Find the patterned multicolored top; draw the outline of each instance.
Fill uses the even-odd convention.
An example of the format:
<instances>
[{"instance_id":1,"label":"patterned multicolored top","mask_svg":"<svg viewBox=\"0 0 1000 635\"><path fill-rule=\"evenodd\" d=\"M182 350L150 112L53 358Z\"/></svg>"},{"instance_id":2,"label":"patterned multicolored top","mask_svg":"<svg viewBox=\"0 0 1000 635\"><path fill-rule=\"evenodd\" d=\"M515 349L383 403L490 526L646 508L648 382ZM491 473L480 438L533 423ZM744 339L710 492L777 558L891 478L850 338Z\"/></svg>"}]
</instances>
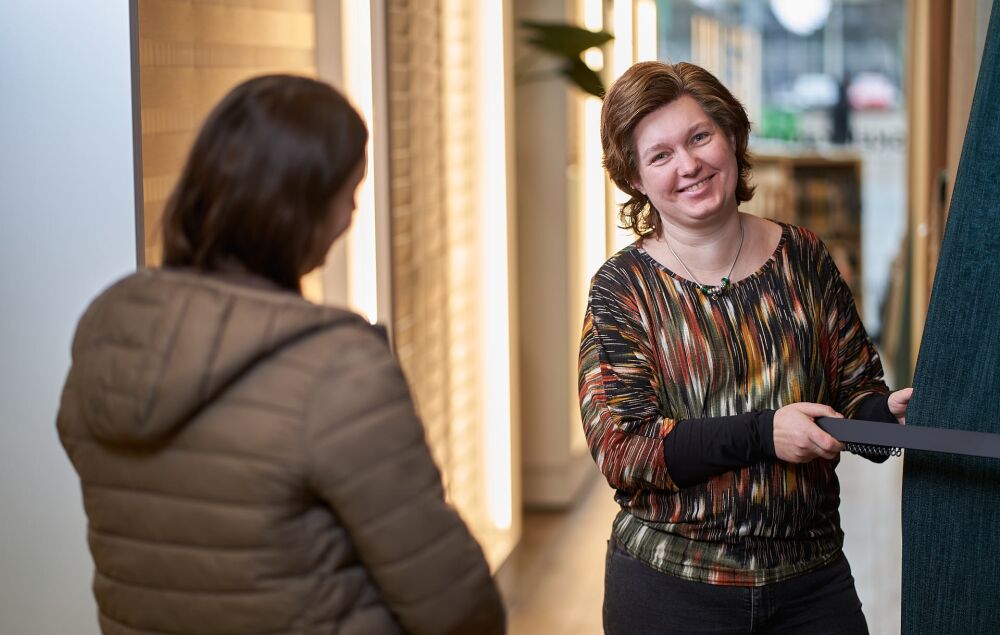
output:
<instances>
[{"instance_id":1,"label":"patterned multicolored top","mask_svg":"<svg viewBox=\"0 0 1000 635\"><path fill-rule=\"evenodd\" d=\"M829 562L840 553L844 537L839 524L839 488L834 461L819 459L803 464L788 464L770 456L687 487L676 486L665 459L665 440L681 419L713 425L711 418L775 409L793 402L826 403L850 419L864 399L887 394L880 359L859 318L852 296L823 243L809 230L783 224L780 240L770 259L758 271L713 298L657 262L636 243L612 256L593 277L580 351L580 399L585 432L593 456L611 486L622 509L614 523L615 539L631 554L655 568L681 578L723 585L757 586L790 578Z\"/></svg>"}]
</instances>

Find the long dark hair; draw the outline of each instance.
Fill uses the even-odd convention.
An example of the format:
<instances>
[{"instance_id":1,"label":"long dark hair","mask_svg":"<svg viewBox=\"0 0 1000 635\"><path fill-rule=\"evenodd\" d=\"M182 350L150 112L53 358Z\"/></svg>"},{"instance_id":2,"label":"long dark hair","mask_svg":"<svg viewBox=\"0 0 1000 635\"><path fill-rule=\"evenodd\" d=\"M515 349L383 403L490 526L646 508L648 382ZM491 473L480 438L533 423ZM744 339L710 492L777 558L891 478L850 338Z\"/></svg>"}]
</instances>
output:
<instances>
[{"instance_id":1,"label":"long dark hair","mask_svg":"<svg viewBox=\"0 0 1000 635\"><path fill-rule=\"evenodd\" d=\"M364 157L368 134L364 121L346 99L328 84L300 76L269 75L246 80L227 94L208 116L195 141L180 178L168 202L163 217L164 266L191 267L206 271L224 270L235 265L289 289L300 290L300 279L315 251L316 233L327 220L329 203Z\"/></svg>"}]
</instances>

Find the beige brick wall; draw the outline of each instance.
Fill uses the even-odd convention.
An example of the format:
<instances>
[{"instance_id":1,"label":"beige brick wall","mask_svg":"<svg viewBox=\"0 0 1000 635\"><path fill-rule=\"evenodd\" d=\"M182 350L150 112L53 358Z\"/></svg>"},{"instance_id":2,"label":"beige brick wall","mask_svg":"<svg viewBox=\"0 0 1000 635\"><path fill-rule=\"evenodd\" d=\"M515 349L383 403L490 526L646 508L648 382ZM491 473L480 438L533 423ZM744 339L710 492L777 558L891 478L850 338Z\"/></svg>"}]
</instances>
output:
<instances>
[{"instance_id":1,"label":"beige brick wall","mask_svg":"<svg viewBox=\"0 0 1000 635\"><path fill-rule=\"evenodd\" d=\"M491 524L485 495L483 402L482 395L483 334L479 257L484 238L479 230L478 168L482 150L477 147L477 97L475 4L462 0L391 0L387 3L390 184L394 344L412 387L435 458L442 470L448 494L494 562L504 555L504 539Z\"/></svg>"},{"instance_id":2,"label":"beige brick wall","mask_svg":"<svg viewBox=\"0 0 1000 635\"><path fill-rule=\"evenodd\" d=\"M161 262L160 220L164 206L175 184L194 138L204 118L214 105L236 84L250 77L271 72L283 72L315 76L315 23L312 0L141 0L138 5L141 124L142 129L143 217L146 264L155 266Z\"/></svg>"}]
</instances>

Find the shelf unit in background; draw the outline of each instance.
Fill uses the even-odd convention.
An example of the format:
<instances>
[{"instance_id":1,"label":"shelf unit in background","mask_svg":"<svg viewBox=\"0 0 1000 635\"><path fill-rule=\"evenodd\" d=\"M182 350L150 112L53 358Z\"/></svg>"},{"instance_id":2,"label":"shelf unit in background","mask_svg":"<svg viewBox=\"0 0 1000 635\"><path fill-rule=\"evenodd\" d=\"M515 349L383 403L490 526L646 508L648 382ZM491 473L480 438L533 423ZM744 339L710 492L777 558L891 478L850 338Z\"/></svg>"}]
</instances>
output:
<instances>
[{"instance_id":1,"label":"shelf unit in background","mask_svg":"<svg viewBox=\"0 0 1000 635\"><path fill-rule=\"evenodd\" d=\"M757 186L753 199L741 205L741 210L760 216L804 227L813 231L823 240L853 293L858 309L862 310L862 277L861 204L861 159L857 155L844 153L833 155L805 154L777 154L753 153L753 182Z\"/></svg>"}]
</instances>

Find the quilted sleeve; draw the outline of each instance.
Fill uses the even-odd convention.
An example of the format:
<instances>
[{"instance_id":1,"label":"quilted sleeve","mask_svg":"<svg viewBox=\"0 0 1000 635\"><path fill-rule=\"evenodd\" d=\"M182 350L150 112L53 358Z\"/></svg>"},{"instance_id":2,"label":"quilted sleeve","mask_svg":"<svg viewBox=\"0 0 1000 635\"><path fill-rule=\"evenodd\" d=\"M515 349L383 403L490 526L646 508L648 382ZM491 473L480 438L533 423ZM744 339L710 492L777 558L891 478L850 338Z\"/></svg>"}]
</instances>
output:
<instances>
[{"instance_id":1,"label":"quilted sleeve","mask_svg":"<svg viewBox=\"0 0 1000 635\"><path fill-rule=\"evenodd\" d=\"M350 535L356 551L381 592L383 599L407 632L417 635L503 633L506 621L501 600L480 547L456 511L445 502L440 474L431 456L400 367L384 341L370 327L354 326L345 346L337 348L335 364L317 384L309 406L307 447L310 485L327 501Z\"/></svg>"}]
</instances>

